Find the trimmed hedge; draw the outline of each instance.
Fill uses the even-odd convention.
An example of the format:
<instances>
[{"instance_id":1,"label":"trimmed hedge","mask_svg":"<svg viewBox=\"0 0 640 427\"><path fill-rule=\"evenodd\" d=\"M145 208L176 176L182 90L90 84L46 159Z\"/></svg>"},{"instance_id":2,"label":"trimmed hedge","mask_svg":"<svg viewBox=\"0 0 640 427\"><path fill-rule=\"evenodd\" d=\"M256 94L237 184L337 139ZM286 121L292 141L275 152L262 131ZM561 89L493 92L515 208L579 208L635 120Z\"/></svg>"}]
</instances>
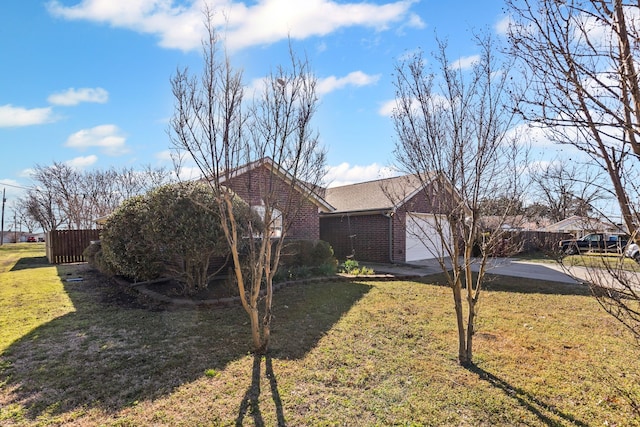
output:
<instances>
[{"instance_id":1,"label":"trimmed hedge","mask_svg":"<svg viewBox=\"0 0 640 427\"><path fill-rule=\"evenodd\" d=\"M102 253L93 255L95 266L106 272L118 274L137 281L144 281L168 276L175 277L181 285L185 294L191 294L207 287L210 277L209 266L213 258L226 255L228 248L215 195L206 184L197 182L185 182L160 187L144 195L127 200L110 216L101 235ZM245 203L237 198L234 202L234 213L238 222L240 234L244 233L250 221L256 224L261 222Z\"/></svg>"}]
</instances>

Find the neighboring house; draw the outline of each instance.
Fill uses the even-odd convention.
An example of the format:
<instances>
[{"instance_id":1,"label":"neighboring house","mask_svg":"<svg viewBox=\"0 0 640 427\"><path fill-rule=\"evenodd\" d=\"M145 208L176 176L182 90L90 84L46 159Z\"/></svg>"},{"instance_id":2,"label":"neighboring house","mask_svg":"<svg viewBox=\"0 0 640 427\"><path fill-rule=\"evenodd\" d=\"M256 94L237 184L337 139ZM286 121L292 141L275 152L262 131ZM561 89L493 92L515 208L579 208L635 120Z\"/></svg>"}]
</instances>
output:
<instances>
[{"instance_id":1,"label":"neighboring house","mask_svg":"<svg viewBox=\"0 0 640 427\"><path fill-rule=\"evenodd\" d=\"M543 230L547 232L566 233L572 234L574 237L579 238L587 234L597 232L620 232L624 230L621 227L610 223L606 223L596 219L578 216L572 216L563 220L545 227Z\"/></svg>"},{"instance_id":2,"label":"neighboring house","mask_svg":"<svg viewBox=\"0 0 640 427\"><path fill-rule=\"evenodd\" d=\"M270 191L282 195L278 201L281 210L286 209L285 204L291 191L294 192L293 205L298 209L297 213L292 219L288 229L287 237L293 239L310 239L315 240L320 239L320 230L319 213L329 212L334 209L312 187L294 179L286 170L279 168L269 157L251 163L240 168L230 175L228 186L259 214L264 214L263 196ZM278 225L283 225L276 223L276 229L272 230L275 236L279 235Z\"/></svg>"},{"instance_id":3,"label":"neighboring house","mask_svg":"<svg viewBox=\"0 0 640 427\"><path fill-rule=\"evenodd\" d=\"M550 224L549 220L545 218L533 219L523 215L506 216L506 217L495 215L488 216L483 216L480 220L481 227L485 230L490 231L500 228L504 231L509 231L513 232L520 231L541 231Z\"/></svg>"},{"instance_id":4,"label":"neighboring house","mask_svg":"<svg viewBox=\"0 0 640 427\"><path fill-rule=\"evenodd\" d=\"M403 262L434 258L444 256L440 234L435 229L434 222L447 220L444 213L452 209L445 209L456 193L444 179L436 180L434 175L422 180L414 174L397 177L325 189L324 199L335 209L320 213L320 238L331 244L338 259L353 258L360 261L379 262ZM429 200L438 200L440 206L430 206Z\"/></svg>"}]
</instances>

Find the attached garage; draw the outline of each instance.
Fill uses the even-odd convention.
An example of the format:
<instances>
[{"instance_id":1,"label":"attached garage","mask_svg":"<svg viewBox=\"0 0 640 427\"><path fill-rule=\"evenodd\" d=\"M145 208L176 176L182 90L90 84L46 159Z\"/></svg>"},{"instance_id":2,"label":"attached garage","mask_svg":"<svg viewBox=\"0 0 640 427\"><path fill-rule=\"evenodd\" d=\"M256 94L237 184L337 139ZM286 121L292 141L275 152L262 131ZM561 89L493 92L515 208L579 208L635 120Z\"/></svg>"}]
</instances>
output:
<instances>
[{"instance_id":1,"label":"attached garage","mask_svg":"<svg viewBox=\"0 0 640 427\"><path fill-rule=\"evenodd\" d=\"M438 258L446 255L445 246L450 247L451 238L446 218L442 215L412 212L407 214L406 221L406 262ZM437 231L441 228L442 232Z\"/></svg>"},{"instance_id":2,"label":"attached garage","mask_svg":"<svg viewBox=\"0 0 640 427\"><path fill-rule=\"evenodd\" d=\"M359 261L380 262L408 262L449 256L443 249L443 243L437 230L437 225L442 224L447 230L445 213L450 195L456 193L440 180L438 185L433 181L426 181L414 175L407 175L326 189L325 199L335 210L320 213L320 238L331 244L338 259L352 258Z\"/></svg>"}]
</instances>

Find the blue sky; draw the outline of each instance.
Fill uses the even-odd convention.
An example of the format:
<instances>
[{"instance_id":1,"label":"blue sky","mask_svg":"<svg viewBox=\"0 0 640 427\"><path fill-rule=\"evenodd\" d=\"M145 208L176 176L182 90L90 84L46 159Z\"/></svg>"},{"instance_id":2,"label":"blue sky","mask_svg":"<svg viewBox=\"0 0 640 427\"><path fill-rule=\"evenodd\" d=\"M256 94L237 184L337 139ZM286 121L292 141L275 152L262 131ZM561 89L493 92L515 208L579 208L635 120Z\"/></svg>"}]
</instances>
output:
<instances>
[{"instance_id":1,"label":"blue sky","mask_svg":"<svg viewBox=\"0 0 640 427\"><path fill-rule=\"evenodd\" d=\"M24 0L0 2L0 189L6 188L9 202L20 195L20 188L32 185L27 172L34 166L66 162L80 169L172 165L167 155L169 144L166 129L174 107L169 80L177 67L199 68L202 23L201 0ZM497 31L504 18L502 0L465 0L454 2L438 0L395 1L269 0L254 1L210 0L226 40L234 66L243 69L246 83L262 77L279 64L286 62L289 35L296 52L307 55L320 83L320 106L314 123L328 152L329 180L335 184L379 178L381 168L391 164L395 133L387 109L394 96L392 70L401 56L420 47L428 54L435 48L435 34L449 40L451 58L468 58L478 53L470 38L473 30Z\"/></svg>"}]
</instances>

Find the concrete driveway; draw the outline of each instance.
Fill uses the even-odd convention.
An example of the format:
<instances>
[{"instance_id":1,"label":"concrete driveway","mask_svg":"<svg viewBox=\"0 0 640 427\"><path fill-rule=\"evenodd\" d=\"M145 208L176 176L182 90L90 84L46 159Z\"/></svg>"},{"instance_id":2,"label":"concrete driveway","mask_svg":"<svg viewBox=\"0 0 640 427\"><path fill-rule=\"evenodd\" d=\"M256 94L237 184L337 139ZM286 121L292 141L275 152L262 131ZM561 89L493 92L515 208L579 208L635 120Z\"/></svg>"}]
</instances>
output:
<instances>
[{"instance_id":1,"label":"concrete driveway","mask_svg":"<svg viewBox=\"0 0 640 427\"><path fill-rule=\"evenodd\" d=\"M557 264L545 263L540 263L521 261L509 258L497 258L490 261L490 265L488 269L489 273L509 276L520 277L559 282L568 283L580 283L585 280L578 277L573 277L562 270L561 266ZM424 276L441 272L441 268L436 260L426 260L414 261L405 265L378 264L364 263L367 266L372 268L377 272L408 276ZM473 270L477 271L479 266L474 263ZM572 272L573 275L580 272Z\"/></svg>"},{"instance_id":2,"label":"concrete driveway","mask_svg":"<svg viewBox=\"0 0 640 427\"><path fill-rule=\"evenodd\" d=\"M576 270L565 271L560 264L553 262L547 263L524 261L508 258L499 258L488 261L490 264L487 270L489 273L510 276L557 282L578 284L585 282L586 272ZM474 265L475 272L479 269L479 265Z\"/></svg>"},{"instance_id":3,"label":"concrete driveway","mask_svg":"<svg viewBox=\"0 0 640 427\"><path fill-rule=\"evenodd\" d=\"M488 272L494 274L573 284L594 282L605 288L621 289L621 285L610 273L605 270L563 266L555 262L536 262L526 261L510 258L497 258L489 260ZM436 260L420 260L404 265L378 264L364 263L367 267L371 267L377 272L406 277L411 276L423 276L440 273L441 268ZM640 292L640 274L631 272L620 272L621 279ZM475 263L472 268L477 271L480 266Z\"/></svg>"}]
</instances>

